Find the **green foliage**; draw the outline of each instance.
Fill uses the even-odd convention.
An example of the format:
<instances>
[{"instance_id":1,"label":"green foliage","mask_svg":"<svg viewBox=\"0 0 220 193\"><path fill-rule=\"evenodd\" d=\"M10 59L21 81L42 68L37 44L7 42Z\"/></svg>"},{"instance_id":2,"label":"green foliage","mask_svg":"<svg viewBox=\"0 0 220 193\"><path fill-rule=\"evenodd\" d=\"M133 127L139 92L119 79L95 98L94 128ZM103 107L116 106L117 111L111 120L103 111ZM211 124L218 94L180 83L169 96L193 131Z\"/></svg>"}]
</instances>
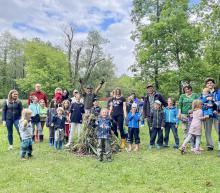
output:
<instances>
[{"instance_id":1,"label":"green foliage","mask_svg":"<svg viewBox=\"0 0 220 193\"><path fill-rule=\"evenodd\" d=\"M181 85L185 83L191 83L195 92L201 92L201 89L204 85L204 79L210 76L219 81L220 77L219 73L220 67L220 18L219 20L220 7L217 2L204 0L200 2L200 5L196 7L189 7L189 0L176 0L178 1L166 0L162 1L156 0L145 1L141 0L133 0L132 20L136 25L136 30L133 36L138 43L136 47L137 59L138 63L133 66L133 70L143 77L144 80L153 81L157 84L159 83L157 88L166 95L171 95L176 99L181 92ZM192 17L196 17L195 21L191 21ZM147 18L148 22L144 22Z\"/></svg>"},{"instance_id":2,"label":"green foliage","mask_svg":"<svg viewBox=\"0 0 220 193\"><path fill-rule=\"evenodd\" d=\"M32 40L34 41L27 42L24 53L26 63L25 70L25 74L26 74L25 78L19 79L17 81L19 88L23 90L26 94L33 90L33 86L37 83L39 83L42 85L42 89L45 90L50 97L52 96L56 87L67 88L71 88L70 82L68 74L68 65L67 60L65 54L61 51L43 42L36 40Z\"/></svg>"}]
</instances>

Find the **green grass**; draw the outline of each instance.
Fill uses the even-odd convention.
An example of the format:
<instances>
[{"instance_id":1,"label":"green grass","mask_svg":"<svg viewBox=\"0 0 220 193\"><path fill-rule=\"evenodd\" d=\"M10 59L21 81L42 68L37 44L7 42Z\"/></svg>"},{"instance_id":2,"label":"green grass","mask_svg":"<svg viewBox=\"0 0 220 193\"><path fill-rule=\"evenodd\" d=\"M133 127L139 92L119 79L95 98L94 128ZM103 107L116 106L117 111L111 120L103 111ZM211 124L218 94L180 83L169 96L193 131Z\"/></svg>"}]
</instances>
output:
<instances>
[{"instance_id":1,"label":"green grass","mask_svg":"<svg viewBox=\"0 0 220 193\"><path fill-rule=\"evenodd\" d=\"M114 156L114 161L110 163L100 163L93 157L78 157L66 151L57 151L50 149L46 140L41 144L34 144L33 159L26 161L21 161L19 155L19 144L16 132L15 148L11 151L7 150L6 128L0 127L0 193L52 193L56 192L60 193L66 192L87 193L104 193L108 192L121 193L189 193L193 192L198 193L206 192L210 193L214 192L218 193L220 190L220 158L217 157L217 151L209 152L205 151L200 155L194 155L191 153L182 156L179 151L171 148L158 150L146 150L148 139L146 139L147 133L147 128L142 128L141 137L142 141L141 146L141 151L137 153L130 153L122 152ZM45 128L46 138L48 138L48 132ZM173 139L172 134L170 136L172 144ZM206 143L203 135L203 145ZM215 132L215 140L217 143L217 137ZM179 132L180 137L183 132Z\"/></svg>"}]
</instances>

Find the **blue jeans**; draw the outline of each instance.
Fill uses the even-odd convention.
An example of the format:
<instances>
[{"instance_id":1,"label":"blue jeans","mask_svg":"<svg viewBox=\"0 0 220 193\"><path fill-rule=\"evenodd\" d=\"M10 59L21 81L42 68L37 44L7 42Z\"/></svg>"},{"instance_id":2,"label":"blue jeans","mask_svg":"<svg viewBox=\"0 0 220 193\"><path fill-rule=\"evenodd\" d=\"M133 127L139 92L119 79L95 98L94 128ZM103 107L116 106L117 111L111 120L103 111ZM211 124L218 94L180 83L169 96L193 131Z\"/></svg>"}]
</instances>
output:
<instances>
[{"instance_id":1,"label":"blue jeans","mask_svg":"<svg viewBox=\"0 0 220 193\"><path fill-rule=\"evenodd\" d=\"M22 140L21 145L21 158L24 158L26 155L27 153L28 157L31 157L32 155L32 140L33 139L30 138Z\"/></svg>"},{"instance_id":2,"label":"blue jeans","mask_svg":"<svg viewBox=\"0 0 220 193\"><path fill-rule=\"evenodd\" d=\"M18 124L19 126L19 121L18 119L16 120L6 120L6 125L8 132L8 141L10 145L13 145L13 125L14 125L16 129L19 136L20 138L19 128Z\"/></svg>"},{"instance_id":3,"label":"blue jeans","mask_svg":"<svg viewBox=\"0 0 220 193\"><path fill-rule=\"evenodd\" d=\"M165 134L164 141L165 145L168 145L169 140L169 136L170 130L171 128L175 141L175 145L179 146L179 139L177 129L175 126L177 124L173 123L170 123L166 122L165 125Z\"/></svg>"}]
</instances>

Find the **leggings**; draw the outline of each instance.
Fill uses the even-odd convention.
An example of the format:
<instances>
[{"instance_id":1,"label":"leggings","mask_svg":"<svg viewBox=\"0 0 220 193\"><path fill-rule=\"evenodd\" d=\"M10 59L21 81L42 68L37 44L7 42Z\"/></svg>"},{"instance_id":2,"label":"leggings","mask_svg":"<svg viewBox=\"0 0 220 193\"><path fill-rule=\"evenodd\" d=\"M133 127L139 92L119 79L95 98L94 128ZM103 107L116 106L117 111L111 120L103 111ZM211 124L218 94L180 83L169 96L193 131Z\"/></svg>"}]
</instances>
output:
<instances>
[{"instance_id":1,"label":"leggings","mask_svg":"<svg viewBox=\"0 0 220 193\"><path fill-rule=\"evenodd\" d=\"M121 138L121 139L125 139L124 128L123 130L124 119L123 115L119 115L111 117L113 118L113 127L114 133L118 138L118 134L117 129L118 127L120 132Z\"/></svg>"}]
</instances>

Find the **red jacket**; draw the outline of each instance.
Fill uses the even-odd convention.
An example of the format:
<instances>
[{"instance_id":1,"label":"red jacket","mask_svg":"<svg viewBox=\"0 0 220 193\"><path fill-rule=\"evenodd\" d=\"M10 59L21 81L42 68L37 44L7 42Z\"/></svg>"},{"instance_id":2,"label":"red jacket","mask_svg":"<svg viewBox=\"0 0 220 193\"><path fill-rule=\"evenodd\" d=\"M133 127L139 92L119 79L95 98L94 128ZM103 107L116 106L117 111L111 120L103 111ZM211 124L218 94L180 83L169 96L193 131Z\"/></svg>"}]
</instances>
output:
<instances>
[{"instance_id":1,"label":"red jacket","mask_svg":"<svg viewBox=\"0 0 220 193\"><path fill-rule=\"evenodd\" d=\"M55 93L54 97L52 98L56 100L58 104L62 103L62 93Z\"/></svg>"},{"instance_id":2,"label":"red jacket","mask_svg":"<svg viewBox=\"0 0 220 193\"><path fill-rule=\"evenodd\" d=\"M41 91L38 92L34 91L35 92L30 93L28 100L28 104L29 106L31 101L30 97L32 96L36 96L38 99L39 102L42 98L45 102L46 107L48 107L48 99L45 93Z\"/></svg>"}]
</instances>

